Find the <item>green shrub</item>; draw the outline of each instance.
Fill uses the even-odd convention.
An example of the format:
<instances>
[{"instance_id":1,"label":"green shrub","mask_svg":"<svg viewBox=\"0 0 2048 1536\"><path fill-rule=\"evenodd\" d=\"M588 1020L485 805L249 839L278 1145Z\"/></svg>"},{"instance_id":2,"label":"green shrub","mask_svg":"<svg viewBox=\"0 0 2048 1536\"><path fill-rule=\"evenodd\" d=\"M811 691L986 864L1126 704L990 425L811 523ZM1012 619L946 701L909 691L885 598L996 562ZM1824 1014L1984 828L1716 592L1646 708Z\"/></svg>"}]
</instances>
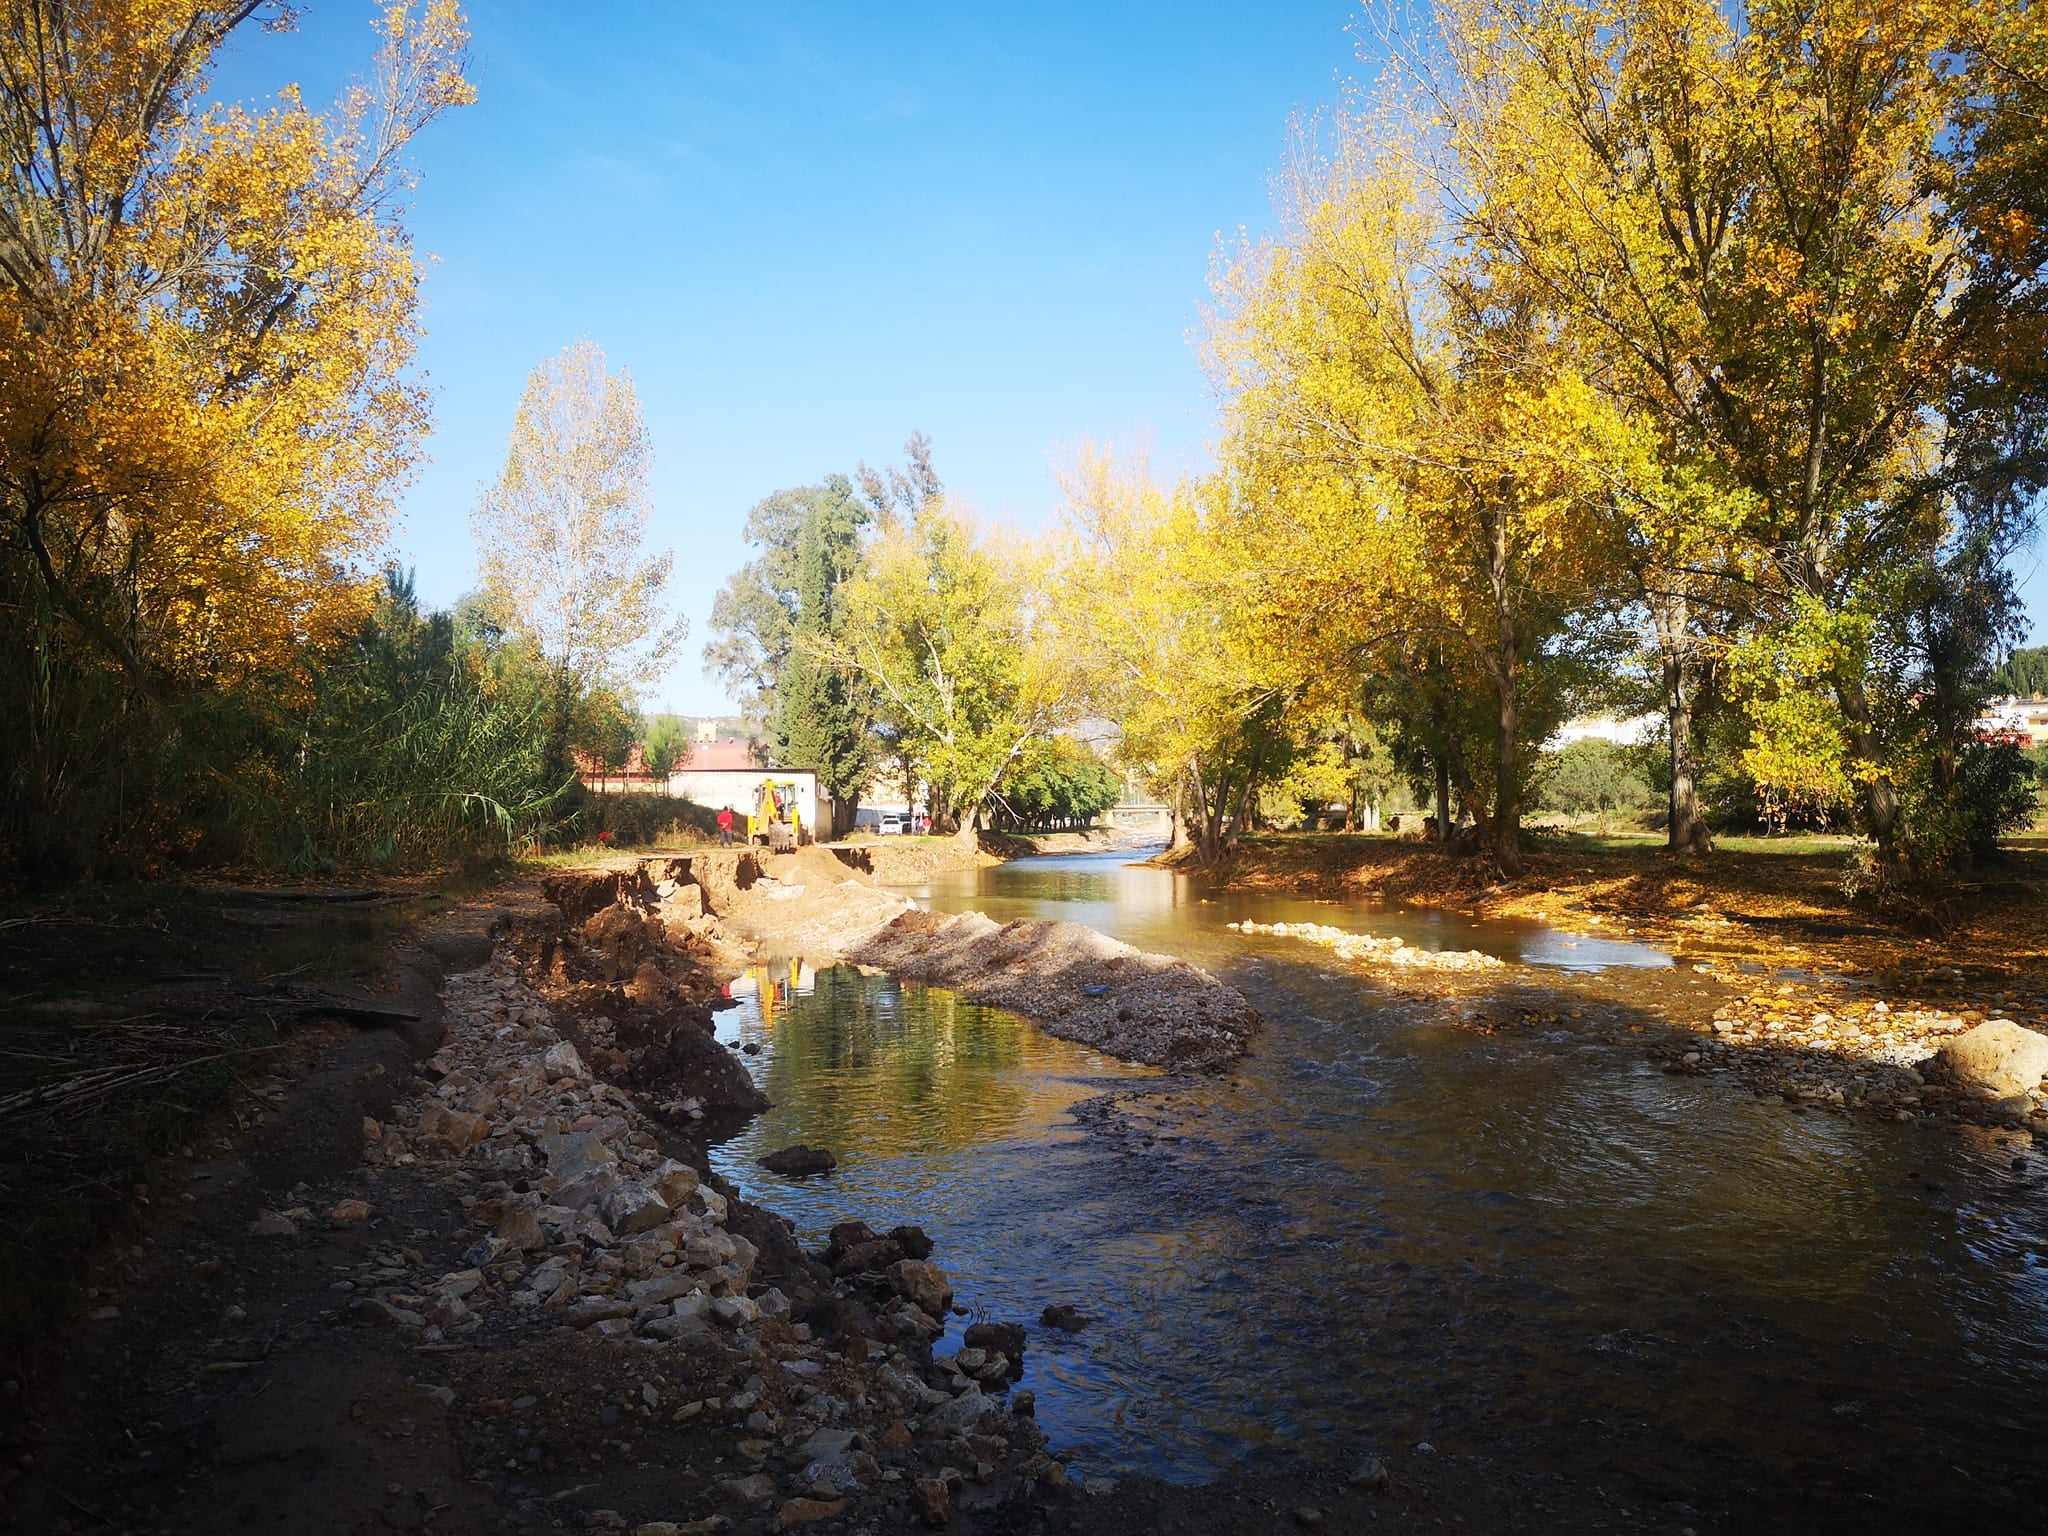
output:
<instances>
[{"instance_id":1,"label":"green shrub","mask_svg":"<svg viewBox=\"0 0 2048 1536\"><path fill-rule=\"evenodd\" d=\"M585 791L574 821L574 836L584 844L604 842L615 848L638 848L711 839L717 836L716 811L681 798L666 795L632 792L601 794Z\"/></svg>"},{"instance_id":2,"label":"green shrub","mask_svg":"<svg viewBox=\"0 0 2048 1536\"><path fill-rule=\"evenodd\" d=\"M1634 750L1616 743L1591 737L1570 743L1558 751L1543 753L1534 803L1536 809L1574 816L1602 812L1625 812L1645 810L1656 802L1655 793L1637 770Z\"/></svg>"}]
</instances>

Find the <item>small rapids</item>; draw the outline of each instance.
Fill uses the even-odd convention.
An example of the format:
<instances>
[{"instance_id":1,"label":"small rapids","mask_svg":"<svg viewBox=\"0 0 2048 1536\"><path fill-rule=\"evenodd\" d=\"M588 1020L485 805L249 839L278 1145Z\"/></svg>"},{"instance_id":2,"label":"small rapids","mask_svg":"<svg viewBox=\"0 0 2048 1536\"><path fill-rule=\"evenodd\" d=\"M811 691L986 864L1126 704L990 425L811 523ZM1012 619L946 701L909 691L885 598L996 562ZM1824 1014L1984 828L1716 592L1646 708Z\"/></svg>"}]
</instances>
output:
<instances>
[{"instance_id":1,"label":"small rapids","mask_svg":"<svg viewBox=\"0 0 2048 1536\"><path fill-rule=\"evenodd\" d=\"M1019 861L906 891L933 909L1072 920L1206 968L1248 995L1268 1021L1252 1055L1219 1077L1168 1078L1048 1037L1012 1015L848 968L766 967L737 984L718 1032L760 1048L746 1060L775 1106L715 1153L722 1172L817 1238L833 1220L920 1221L936 1238L962 1300L1033 1328L1026 1378L1049 1436L1085 1473L1204 1480L1249 1462L1411 1451L1420 1441L1560 1472L1729 1529L1972 1527L2039 1509L2048 1487L2039 1436L2048 1370L2048 1169L1977 1136L1793 1111L1716 1079L1670 1075L1566 1028L1494 1037L1446 1026L1434 1004L1390 995L1333 953L1283 937L1229 931L1229 922L1331 922L1433 949L1478 950L1555 975L1628 965L1646 1010L1674 975L1668 954L1624 940L1240 894L1206 896L1185 878L1105 856ZM839 1171L802 1182L766 1174L754 1159L798 1140L832 1148ZM1035 1325L1056 1302L1098 1319L1071 1336Z\"/></svg>"}]
</instances>

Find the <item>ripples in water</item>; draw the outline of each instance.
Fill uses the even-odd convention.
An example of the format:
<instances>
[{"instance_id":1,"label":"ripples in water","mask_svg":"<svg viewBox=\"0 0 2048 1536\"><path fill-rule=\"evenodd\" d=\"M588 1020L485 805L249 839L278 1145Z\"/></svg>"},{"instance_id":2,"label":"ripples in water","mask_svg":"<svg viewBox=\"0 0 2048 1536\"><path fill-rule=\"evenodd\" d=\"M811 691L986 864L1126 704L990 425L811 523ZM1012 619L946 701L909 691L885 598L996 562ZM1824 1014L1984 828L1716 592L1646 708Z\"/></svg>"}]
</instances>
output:
<instances>
[{"instance_id":1,"label":"ripples in water","mask_svg":"<svg viewBox=\"0 0 2048 1536\"><path fill-rule=\"evenodd\" d=\"M1575 1035L1486 1038L1437 1024L1427 1003L1384 1004L1354 977L1279 939L1249 946L1221 924L1330 911L1283 901L1209 903L1097 870L1025 872L1010 864L952 899L1005 916L1072 916L1209 966L1253 992L1269 1023L1255 1054L1225 1078L1161 1080L949 995L844 970L761 973L720 1027L764 1046L752 1065L776 1106L716 1153L723 1172L816 1237L835 1219L922 1222L963 1299L1029 1324L1049 1302L1069 1302L1100 1320L1078 1336L1034 1328L1027 1372L1047 1433L1085 1469L1204 1478L1253 1458L1340 1456L1417 1442L1497 1454L1730 1516L1739 1527L1964 1528L2027 1510L2048 1490L2037 1449L2048 1370L2048 1229L2038 1160L2015 1172L2003 1146L1946 1132L1786 1110L1709 1079L1663 1076L1622 1053L1573 1050ZM830 1145L843 1162L830 1178L797 1182L767 1176L752 1158L798 1139Z\"/></svg>"}]
</instances>

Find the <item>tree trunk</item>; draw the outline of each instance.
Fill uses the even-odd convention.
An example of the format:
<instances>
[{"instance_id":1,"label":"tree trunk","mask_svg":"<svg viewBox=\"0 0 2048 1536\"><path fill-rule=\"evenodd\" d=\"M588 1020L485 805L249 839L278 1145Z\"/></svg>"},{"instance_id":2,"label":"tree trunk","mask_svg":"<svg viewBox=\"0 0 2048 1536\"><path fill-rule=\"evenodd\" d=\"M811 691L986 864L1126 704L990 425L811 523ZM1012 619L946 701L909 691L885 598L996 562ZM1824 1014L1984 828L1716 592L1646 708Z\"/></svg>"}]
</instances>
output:
<instances>
[{"instance_id":1,"label":"tree trunk","mask_svg":"<svg viewBox=\"0 0 2048 1536\"><path fill-rule=\"evenodd\" d=\"M1199 856L1205 862L1214 862L1220 851L1220 817L1205 782L1199 759L1190 762L1187 772L1187 789L1191 803L1190 810L1195 829L1194 836Z\"/></svg>"},{"instance_id":2,"label":"tree trunk","mask_svg":"<svg viewBox=\"0 0 2048 1536\"><path fill-rule=\"evenodd\" d=\"M1435 738L1430 753L1434 777L1436 836L1440 845L1447 845L1450 839L1451 733L1443 680L1440 676L1431 692L1431 712ZM1440 658L1433 670L1441 670Z\"/></svg>"},{"instance_id":3,"label":"tree trunk","mask_svg":"<svg viewBox=\"0 0 2048 1536\"><path fill-rule=\"evenodd\" d=\"M564 783L575 769L569 748L575 697L575 677L566 667L556 668L551 684L551 695L546 734L544 738L542 763L544 782Z\"/></svg>"},{"instance_id":4,"label":"tree trunk","mask_svg":"<svg viewBox=\"0 0 2048 1536\"><path fill-rule=\"evenodd\" d=\"M1252 811L1256 773L1248 770L1239 788L1235 811L1228 833L1228 847L1234 849L1245 832Z\"/></svg>"},{"instance_id":5,"label":"tree trunk","mask_svg":"<svg viewBox=\"0 0 2048 1536\"><path fill-rule=\"evenodd\" d=\"M978 849L981 809L978 801L975 805L968 807L959 815L957 827L953 834L953 841L958 845L970 850Z\"/></svg>"},{"instance_id":6,"label":"tree trunk","mask_svg":"<svg viewBox=\"0 0 2048 1536\"><path fill-rule=\"evenodd\" d=\"M1518 679L1514 671L1507 671L1499 684L1499 740L1497 752L1497 779L1493 834L1495 858L1501 873L1511 878L1523 874L1524 864L1519 848L1521 804L1519 746L1519 716Z\"/></svg>"},{"instance_id":7,"label":"tree trunk","mask_svg":"<svg viewBox=\"0 0 2048 1536\"><path fill-rule=\"evenodd\" d=\"M1667 821L1669 851L1684 854L1712 852L1712 840L1697 801L1697 772L1692 739L1693 691L1690 658L1688 604L1682 595L1650 600L1650 608L1658 633L1664 679L1670 773Z\"/></svg>"},{"instance_id":8,"label":"tree trunk","mask_svg":"<svg viewBox=\"0 0 2048 1536\"><path fill-rule=\"evenodd\" d=\"M1495 607L1498 652L1494 665L1498 704L1497 780L1493 831L1495 862L1503 875L1512 878L1524 873L1524 865L1519 846L1521 795L1519 751L1519 642L1509 596L1508 523L1504 508L1496 514L1493 525L1490 575Z\"/></svg>"},{"instance_id":9,"label":"tree trunk","mask_svg":"<svg viewBox=\"0 0 2048 1536\"><path fill-rule=\"evenodd\" d=\"M1897 844L1898 795L1882 770L1882 752L1875 733L1871 728L1868 700L1860 684L1836 678L1834 685L1838 703L1850 724L1850 748L1871 770L1862 775L1860 809L1865 831L1876 845L1879 864L1888 867L1902 856Z\"/></svg>"}]
</instances>

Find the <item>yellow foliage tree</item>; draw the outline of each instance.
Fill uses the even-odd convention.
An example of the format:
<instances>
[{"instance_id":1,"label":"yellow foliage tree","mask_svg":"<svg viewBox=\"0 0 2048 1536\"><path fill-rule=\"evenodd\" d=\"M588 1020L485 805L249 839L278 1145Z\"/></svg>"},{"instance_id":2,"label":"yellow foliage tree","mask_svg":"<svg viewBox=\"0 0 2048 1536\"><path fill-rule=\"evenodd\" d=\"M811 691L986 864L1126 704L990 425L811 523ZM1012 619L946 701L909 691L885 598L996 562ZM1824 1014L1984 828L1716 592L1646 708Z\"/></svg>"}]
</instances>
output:
<instances>
[{"instance_id":1,"label":"yellow foliage tree","mask_svg":"<svg viewBox=\"0 0 2048 1536\"><path fill-rule=\"evenodd\" d=\"M542 659L554 689L546 760L550 773L566 773L576 701L592 690L626 696L661 675L687 634L687 620L667 614L666 593L674 552L642 549L651 514L651 446L629 373L610 373L603 350L584 339L533 369L515 415L506 461L497 478L483 488L472 514L483 596L492 613Z\"/></svg>"},{"instance_id":2,"label":"yellow foliage tree","mask_svg":"<svg viewBox=\"0 0 2048 1536\"><path fill-rule=\"evenodd\" d=\"M1211 531L1219 485L1184 480L1165 486L1151 478L1141 458L1120 466L1112 452L1083 443L1061 474L1064 561L1054 588L1070 648L1070 662L1091 710L1117 723L1123 736L1118 753L1176 807L1176 840L1188 827L1204 858L1215 858L1243 828L1260 781L1271 773L1287 747L1281 730L1288 705L1306 680L1295 652L1259 647L1241 619L1235 556Z\"/></svg>"},{"instance_id":3,"label":"yellow foliage tree","mask_svg":"<svg viewBox=\"0 0 2048 1536\"><path fill-rule=\"evenodd\" d=\"M1235 484L1233 528L1269 649L1320 649L1319 673L1354 686L1368 658L1433 636L1458 646L1493 694L1491 849L1504 873L1519 873L1521 800L1542 678L1584 638L1617 582L1617 550L1604 509L1612 441L1629 429L1583 376L1540 297L1484 247L1456 246L1402 142L1371 121L1341 121L1329 155L1301 151L1291 167L1281 236L1244 252L1218 274L1219 311L1210 333L1211 361L1226 399L1226 454Z\"/></svg>"},{"instance_id":4,"label":"yellow foliage tree","mask_svg":"<svg viewBox=\"0 0 2048 1536\"><path fill-rule=\"evenodd\" d=\"M936 489L908 499L906 513L886 503L878 509L877 532L856 573L837 591L837 628L798 634L795 643L816 660L863 679L871 689L876 720L898 755L924 775L935 825L954 827L963 838L974 837L985 802L1005 776L1070 713L1077 681L1054 637L1053 619L1041 602L1043 555L1008 529L983 529Z\"/></svg>"},{"instance_id":5,"label":"yellow foliage tree","mask_svg":"<svg viewBox=\"0 0 2048 1536\"><path fill-rule=\"evenodd\" d=\"M267 9L251 0L10 0L0 21L0 465L0 603L13 625L8 681L25 728L10 745L9 776L30 817L52 813L78 723L60 701L112 670L106 694L161 700L272 674L361 611L364 574L427 422L426 397L411 377L418 270L399 216L406 144L437 114L472 99L463 71L466 31L453 0L387 7L374 74L321 114L288 88L268 110L203 105L212 61L230 35Z\"/></svg>"},{"instance_id":6,"label":"yellow foliage tree","mask_svg":"<svg viewBox=\"0 0 2048 1536\"><path fill-rule=\"evenodd\" d=\"M1665 465L1691 465L1738 497L1720 561L1666 560L1754 584L1776 633L1747 670L1789 690L1752 695L1762 740L1751 766L1768 775L1805 756L1771 740L1776 700L1797 694L1800 742L1839 754L1820 776L1855 788L1866 832L1889 850L1924 701L1968 690L1935 674L1992 646L2009 593L1998 570L2047 474L2037 430L2048 331L2037 274L2048 244L2038 141L2048 23L2038 8L1984 0L1762 0L1730 8L1705 0L1446 0L1435 9L1442 50L1412 62L1445 144L1445 174L1467 238L1499 253L1556 313L1613 398L1656 422ZM1909 590L1945 590L1932 626L1979 639L1915 645ZM1967 726L1968 702L1943 729ZM1785 677L1780 664L1820 669Z\"/></svg>"}]
</instances>

